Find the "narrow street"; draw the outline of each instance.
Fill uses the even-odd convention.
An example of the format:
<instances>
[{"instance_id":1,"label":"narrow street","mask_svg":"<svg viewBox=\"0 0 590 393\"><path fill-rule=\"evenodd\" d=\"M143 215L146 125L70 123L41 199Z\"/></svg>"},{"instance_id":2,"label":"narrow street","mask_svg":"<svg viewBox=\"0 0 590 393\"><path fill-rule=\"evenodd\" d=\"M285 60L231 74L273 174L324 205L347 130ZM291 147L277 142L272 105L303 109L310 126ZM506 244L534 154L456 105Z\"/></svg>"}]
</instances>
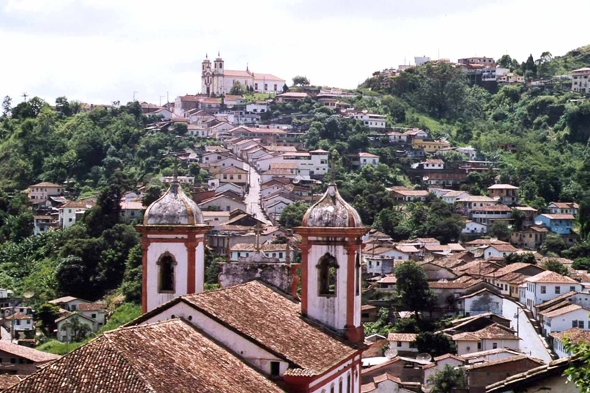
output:
<instances>
[{"instance_id":1,"label":"narrow street","mask_svg":"<svg viewBox=\"0 0 590 393\"><path fill-rule=\"evenodd\" d=\"M247 209L247 213L251 214L256 218L270 225L270 221L265 217L260 204L260 176L250 165L246 163L245 169L249 171L249 189L248 193L245 198L245 201Z\"/></svg>"},{"instance_id":2,"label":"narrow street","mask_svg":"<svg viewBox=\"0 0 590 393\"><path fill-rule=\"evenodd\" d=\"M552 359L549 352L545 347L543 340L537 333L529 320L519 306L514 302L504 298L502 310L503 310L503 316L511 320L511 327L516 331L518 326L518 336L523 339L519 342L520 350L527 355L541 359L547 363L553 360ZM517 318L514 316L518 313L518 325L517 324Z\"/></svg>"}]
</instances>

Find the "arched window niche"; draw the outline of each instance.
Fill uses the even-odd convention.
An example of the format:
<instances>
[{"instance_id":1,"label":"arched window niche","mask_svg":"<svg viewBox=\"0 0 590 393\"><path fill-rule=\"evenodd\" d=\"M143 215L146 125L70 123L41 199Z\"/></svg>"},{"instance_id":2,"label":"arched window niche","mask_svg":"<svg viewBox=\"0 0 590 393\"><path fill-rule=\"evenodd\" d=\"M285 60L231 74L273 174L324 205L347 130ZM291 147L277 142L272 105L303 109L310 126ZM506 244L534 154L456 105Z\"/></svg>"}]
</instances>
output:
<instances>
[{"instance_id":1,"label":"arched window niche","mask_svg":"<svg viewBox=\"0 0 590 393\"><path fill-rule=\"evenodd\" d=\"M335 257L328 253L321 257L316 267L318 270L318 292L319 296L336 296L337 286L337 270L339 267Z\"/></svg>"},{"instance_id":2,"label":"arched window niche","mask_svg":"<svg viewBox=\"0 0 590 393\"><path fill-rule=\"evenodd\" d=\"M175 267L177 263L173 255L168 252L161 255L157 263L158 267L158 292L163 293L175 293Z\"/></svg>"}]
</instances>

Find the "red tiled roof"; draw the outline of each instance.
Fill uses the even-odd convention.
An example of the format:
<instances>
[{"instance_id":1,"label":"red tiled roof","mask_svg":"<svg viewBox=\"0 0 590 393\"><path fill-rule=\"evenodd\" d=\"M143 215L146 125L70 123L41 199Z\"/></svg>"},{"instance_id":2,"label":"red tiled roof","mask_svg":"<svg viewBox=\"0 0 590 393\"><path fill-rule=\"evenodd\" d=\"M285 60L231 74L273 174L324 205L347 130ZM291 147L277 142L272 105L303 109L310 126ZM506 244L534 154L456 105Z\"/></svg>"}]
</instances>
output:
<instances>
[{"instance_id":1,"label":"red tiled roof","mask_svg":"<svg viewBox=\"0 0 590 393\"><path fill-rule=\"evenodd\" d=\"M534 276L528 278L524 281L530 282L549 283L563 283L580 284L571 278L559 274L552 271L545 271Z\"/></svg>"},{"instance_id":2,"label":"red tiled roof","mask_svg":"<svg viewBox=\"0 0 590 393\"><path fill-rule=\"evenodd\" d=\"M250 367L223 347L210 339L188 323L178 319L174 319L153 324L122 328L107 332L20 382L6 391L12 393L64 393L64 386L71 386L82 392L137 393L178 393L191 391L207 393L225 392L230 393L255 392L284 392L281 388Z\"/></svg>"},{"instance_id":3,"label":"red tiled roof","mask_svg":"<svg viewBox=\"0 0 590 393\"><path fill-rule=\"evenodd\" d=\"M164 307L180 302L184 302L221 324L245 337L278 356L283 357L297 368L308 369L316 375L320 375L341 361L356 353L357 349L312 320L301 316L300 305L258 281L257 280L223 289L182 296L144 315L133 323L138 323L154 314Z\"/></svg>"},{"instance_id":4,"label":"red tiled roof","mask_svg":"<svg viewBox=\"0 0 590 393\"><path fill-rule=\"evenodd\" d=\"M94 311L102 311L106 310L106 303L80 303L78 306L78 310L87 312Z\"/></svg>"},{"instance_id":5,"label":"red tiled roof","mask_svg":"<svg viewBox=\"0 0 590 393\"><path fill-rule=\"evenodd\" d=\"M0 350L7 353L24 358L36 363L52 361L56 360L60 358L60 356L45 352L44 352L27 347L15 344L13 344L6 340L0 340Z\"/></svg>"},{"instance_id":6,"label":"red tiled roof","mask_svg":"<svg viewBox=\"0 0 590 393\"><path fill-rule=\"evenodd\" d=\"M409 333L389 333L387 337L388 341L397 341L412 342L416 340L417 334Z\"/></svg>"}]
</instances>

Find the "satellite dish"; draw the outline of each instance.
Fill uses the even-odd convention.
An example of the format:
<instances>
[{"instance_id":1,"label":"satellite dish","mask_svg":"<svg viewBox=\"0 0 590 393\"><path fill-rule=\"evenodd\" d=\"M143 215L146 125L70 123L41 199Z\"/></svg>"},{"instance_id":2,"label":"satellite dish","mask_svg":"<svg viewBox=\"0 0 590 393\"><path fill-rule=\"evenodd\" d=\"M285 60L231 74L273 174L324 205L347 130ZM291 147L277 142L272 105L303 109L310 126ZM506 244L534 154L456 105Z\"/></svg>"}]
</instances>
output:
<instances>
[{"instance_id":1,"label":"satellite dish","mask_svg":"<svg viewBox=\"0 0 590 393\"><path fill-rule=\"evenodd\" d=\"M426 353L420 353L416 356L416 360L421 361L427 362L426 361L430 362L432 358L430 354Z\"/></svg>"},{"instance_id":2,"label":"satellite dish","mask_svg":"<svg viewBox=\"0 0 590 393\"><path fill-rule=\"evenodd\" d=\"M35 294L34 291L26 291L23 295L24 298L27 299L32 298L34 295Z\"/></svg>"},{"instance_id":3,"label":"satellite dish","mask_svg":"<svg viewBox=\"0 0 590 393\"><path fill-rule=\"evenodd\" d=\"M392 359L396 357L398 353L398 352L396 349L390 348L386 350L384 354L388 359Z\"/></svg>"}]
</instances>

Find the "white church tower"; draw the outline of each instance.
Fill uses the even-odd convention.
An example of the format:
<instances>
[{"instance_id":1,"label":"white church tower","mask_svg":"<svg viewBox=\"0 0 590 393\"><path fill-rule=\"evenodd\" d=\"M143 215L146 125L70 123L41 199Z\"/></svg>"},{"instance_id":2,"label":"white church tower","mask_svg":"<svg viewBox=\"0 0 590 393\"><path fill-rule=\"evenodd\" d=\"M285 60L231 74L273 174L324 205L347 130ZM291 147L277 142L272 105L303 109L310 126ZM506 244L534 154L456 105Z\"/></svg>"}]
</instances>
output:
<instances>
[{"instance_id":1,"label":"white church tower","mask_svg":"<svg viewBox=\"0 0 590 393\"><path fill-rule=\"evenodd\" d=\"M213 90L217 96L228 93L225 91L224 68L224 61L220 56L220 52L218 52L218 56L214 62L214 88Z\"/></svg>"},{"instance_id":2,"label":"white church tower","mask_svg":"<svg viewBox=\"0 0 590 393\"><path fill-rule=\"evenodd\" d=\"M212 228L204 224L203 215L197 204L184 193L175 175L171 186L163 196L149 206L145 212L143 224L136 227L142 235L143 264L142 291L142 312L145 313L172 299L182 295L202 292L204 288L204 268L205 234Z\"/></svg>"},{"instance_id":3,"label":"white church tower","mask_svg":"<svg viewBox=\"0 0 590 393\"><path fill-rule=\"evenodd\" d=\"M364 342L364 332L361 320L361 265L362 237L370 230L363 226L358 212L341 197L333 180L319 201L309 208L302 221L302 226L295 228L295 232L303 237L299 247L302 251L301 270L301 301L302 313L323 323L338 331L342 332L350 342Z\"/></svg>"},{"instance_id":4,"label":"white church tower","mask_svg":"<svg viewBox=\"0 0 590 393\"><path fill-rule=\"evenodd\" d=\"M214 92L213 87L214 76L213 72L211 68L211 63L206 53L206 59L202 63L202 75L201 79L202 85L201 93L210 96Z\"/></svg>"}]
</instances>

